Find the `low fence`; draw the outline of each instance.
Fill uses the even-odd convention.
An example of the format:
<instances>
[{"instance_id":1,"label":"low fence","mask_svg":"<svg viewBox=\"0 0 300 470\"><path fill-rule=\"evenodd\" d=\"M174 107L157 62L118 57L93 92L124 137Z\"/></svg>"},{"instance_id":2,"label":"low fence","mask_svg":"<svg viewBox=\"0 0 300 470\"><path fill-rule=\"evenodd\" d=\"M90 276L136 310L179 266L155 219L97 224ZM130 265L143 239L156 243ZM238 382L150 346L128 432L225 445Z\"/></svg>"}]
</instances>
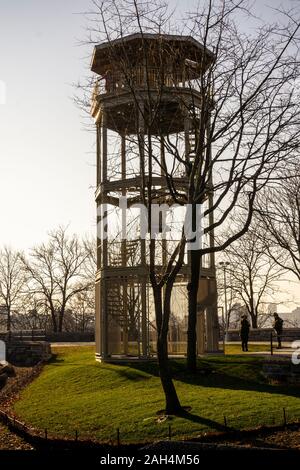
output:
<instances>
[{"instance_id":1,"label":"low fence","mask_svg":"<svg viewBox=\"0 0 300 470\"><path fill-rule=\"evenodd\" d=\"M93 331L79 332L54 332L37 329L33 329L31 330L23 330L13 331L5 333L0 333L0 340L7 341L46 341L51 343L56 342L95 342L95 334Z\"/></svg>"},{"instance_id":2,"label":"low fence","mask_svg":"<svg viewBox=\"0 0 300 470\"><path fill-rule=\"evenodd\" d=\"M276 332L272 331L271 330L270 337L270 352L272 356L274 353L274 349L279 350L285 347L284 343L288 343L290 348L292 348L294 343L298 341L299 345L297 349L300 348L300 332L299 330L298 336L292 335L285 332L284 332L280 335L276 334ZM296 347L295 345L294 348Z\"/></svg>"},{"instance_id":3,"label":"low fence","mask_svg":"<svg viewBox=\"0 0 300 470\"><path fill-rule=\"evenodd\" d=\"M0 339L7 342L16 341L46 341L46 335L45 330L41 330L34 329L30 330L16 330L10 331L6 333L0 333Z\"/></svg>"},{"instance_id":4,"label":"low fence","mask_svg":"<svg viewBox=\"0 0 300 470\"><path fill-rule=\"evenodd\" d=\"M66 439L54 437L50 437L47 430L42 433L31 428L19 420L5 412L0 410L0 421L12 432L22 438L36 448L42 450L77 450L86 448L90 449L94 448L99 450L99 447L109 449L109 445L102 444L91 440L79 440L79 434L76 430L73 439Z\"/></svg>"},{"instance_id":5,"label":"low fence","mask_svg":"<svg viewBox=\"0 0 300 470\"><path fill-rule=\"evenodd\" d=\"M171 424L165 424L160 427L160 432L153 436L154 441L162 441L176 439L187 439L191 441L206 442L221 442L227 439L233 440L236 439L256 437L259 435L267 435L279 431L296 428L298 430L300 426L300 409L297 417L295 417L295 409L291 418L288 409L283 408L276 410L272 413L268 413L268 416L261 417L261 422L258 422L257 415L248 415L250 426L246 428L238 425L238 416L223 416L219 423L215 423L214 430L201 429L197 432L196 430L187 435L182 435L182 428L177 432L176 426ZM135 449L139 447L144 443L142 437L139 444L136 435L129 436L128 433L122 433L122 428L117 428L110 438L103 442L91 439L81 435L79 430L74 429L73 436L63 437L59 437L53 433L49 429L39 430L30 427L5 411L0 411L0 421L14 433L21 437L36 448L51 450L71 450L88 448L89 449L108 449L112 446L118 447L124 445L128 449L130 448ZM133 440L137 444L130 444ZM255 420L255 427L252 425Z\"/></svg>"}]
</instances>

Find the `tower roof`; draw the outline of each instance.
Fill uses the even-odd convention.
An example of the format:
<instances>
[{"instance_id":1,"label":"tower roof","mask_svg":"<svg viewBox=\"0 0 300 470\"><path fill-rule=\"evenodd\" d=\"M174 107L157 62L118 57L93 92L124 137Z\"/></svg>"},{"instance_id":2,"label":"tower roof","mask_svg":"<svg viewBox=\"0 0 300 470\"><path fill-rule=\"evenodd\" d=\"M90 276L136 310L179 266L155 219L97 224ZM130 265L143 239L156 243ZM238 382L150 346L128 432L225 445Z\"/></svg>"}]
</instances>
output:
<instances>
[{"instance_id":1,"label":"tower roof","mask_svg":"<svg viewBox=\"0 0 300 470\"><path fill-rule=\"evenodd\" d=\"M99 75L103 75L111 67L113 62L118 63L118 58L126 57L127 62L134 64L140 64L144 56L146 47L148 53L155 59L164 57L170 61L170 56L175 64L186 61L190 61L190 63L201 64L202 72L204 72L213 61L215 57L214 53L190 36L172 35L143 33L136 33L131 35L108 42L103 43L95 46L92 59L91 70Z\"/></svg>"}]
</instances>

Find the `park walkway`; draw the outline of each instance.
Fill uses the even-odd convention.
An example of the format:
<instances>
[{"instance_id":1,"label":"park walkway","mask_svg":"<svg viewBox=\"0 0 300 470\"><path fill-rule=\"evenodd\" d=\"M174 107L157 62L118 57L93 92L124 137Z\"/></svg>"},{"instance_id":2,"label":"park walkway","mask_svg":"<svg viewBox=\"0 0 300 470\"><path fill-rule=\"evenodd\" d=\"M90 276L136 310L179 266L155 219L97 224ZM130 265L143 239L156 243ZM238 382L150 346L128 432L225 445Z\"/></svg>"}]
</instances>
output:
<instances>
[{"instance_id":1,"label":"park walkway","mask_svg":"<svg viewBox=\"0 0 300 470\"><path fill-rule=\"evenodd\" d=\"M277 357L281 357L292 358L292 354L297 351L297 348L292 348L290 342L282 342L282 349L277 349L276 346L273 346L273 355L271 355L270 343L255 342L250 342L249 347L250 351L244 353L241 349L233 352L233 354L239 354L247 356L254 356ZM240 343L234 342L229 342L225 344L230 348L230 346L236 346ZM299 354L300 359L300 348L298 348ZM257 345L257 350L254 349Z\"/></svg>"}]
</instances>

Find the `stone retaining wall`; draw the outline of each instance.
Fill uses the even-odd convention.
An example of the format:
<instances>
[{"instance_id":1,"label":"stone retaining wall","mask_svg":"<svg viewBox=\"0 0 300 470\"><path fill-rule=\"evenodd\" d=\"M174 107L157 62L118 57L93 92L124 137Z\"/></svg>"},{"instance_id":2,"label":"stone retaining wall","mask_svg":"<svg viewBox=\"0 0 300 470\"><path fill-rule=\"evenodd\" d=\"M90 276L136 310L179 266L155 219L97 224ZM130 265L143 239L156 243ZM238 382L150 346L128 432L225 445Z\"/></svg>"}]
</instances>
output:
<instances>
[{"instance_id":1,"label":"stone retaining wall","mask_svg":"<svg viewBox=\"0 0 300 470\"><path fill-rule=\"evenodd\" d=\"M275 339L276 335L275 331L271 328L266 328L262 329L250 329L249 337L249 341L260 342L258 341L266 342L270 341L272 331ZM282 342L283 341L291 342L295 340L300 340L300 328L283 328ZM228 330L228 341L240 341L239 330Z\"/></svg>"},{"instance_id":2,"label":"stone retaining wall","mask_svg":"<svg viewBox=\"0 0 300 470\"><path fill-rule=\"evenodd\" d=\"M6 344L7 361L15 366L24 367L30 367L35 365L39 363L48 361L51 357L51 345L47 342L40 342L36 341L32 342L11 341Z\"/></svg>"}]
</instances>

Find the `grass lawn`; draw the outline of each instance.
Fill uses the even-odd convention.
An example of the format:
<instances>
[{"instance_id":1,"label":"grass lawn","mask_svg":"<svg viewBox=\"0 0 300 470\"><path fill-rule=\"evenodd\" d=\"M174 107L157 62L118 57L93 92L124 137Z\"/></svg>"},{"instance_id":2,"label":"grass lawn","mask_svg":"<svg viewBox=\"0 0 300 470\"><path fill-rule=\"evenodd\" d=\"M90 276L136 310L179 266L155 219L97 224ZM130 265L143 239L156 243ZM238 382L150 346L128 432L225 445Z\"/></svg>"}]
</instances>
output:
<instances>
[{"instance_id":1,"label":"grass lawn","mask_svg":"<svg viewBox=\"0 0 300 470\"><path fill-rule=\"evenodd\" d=\"M191 406L192 410L183 417L176 417L163 422L158 422L156 412L164 407L164 401L155 363L147 363L116 365L96 363L94 359L94 349L88 345L79 347L60 347L54 349L56 356L44 369L40 376L22 392L20 400L15 403L15 410L21 419L42 430L47 428L49 435L74 436L77 429L81 438L94 438L104 441L116 440L116 429L120 428L122 442L148 441L167 436L168 425L172 425L172 434L181 437L198 435L203 432L223 430L224 414L227 419L228 426L239 428L253 427L260 424L282 423L282 408L287 410L288 419L292 420L300 418L300 389L267 385L260 376L261 358L234 355L230 356L209 357L200 361L199 365L212 367L213 373L206 375L189 376L185 371L183 359L172 362L177 390L183 405Z\"/></svg>"}]
</instances>

